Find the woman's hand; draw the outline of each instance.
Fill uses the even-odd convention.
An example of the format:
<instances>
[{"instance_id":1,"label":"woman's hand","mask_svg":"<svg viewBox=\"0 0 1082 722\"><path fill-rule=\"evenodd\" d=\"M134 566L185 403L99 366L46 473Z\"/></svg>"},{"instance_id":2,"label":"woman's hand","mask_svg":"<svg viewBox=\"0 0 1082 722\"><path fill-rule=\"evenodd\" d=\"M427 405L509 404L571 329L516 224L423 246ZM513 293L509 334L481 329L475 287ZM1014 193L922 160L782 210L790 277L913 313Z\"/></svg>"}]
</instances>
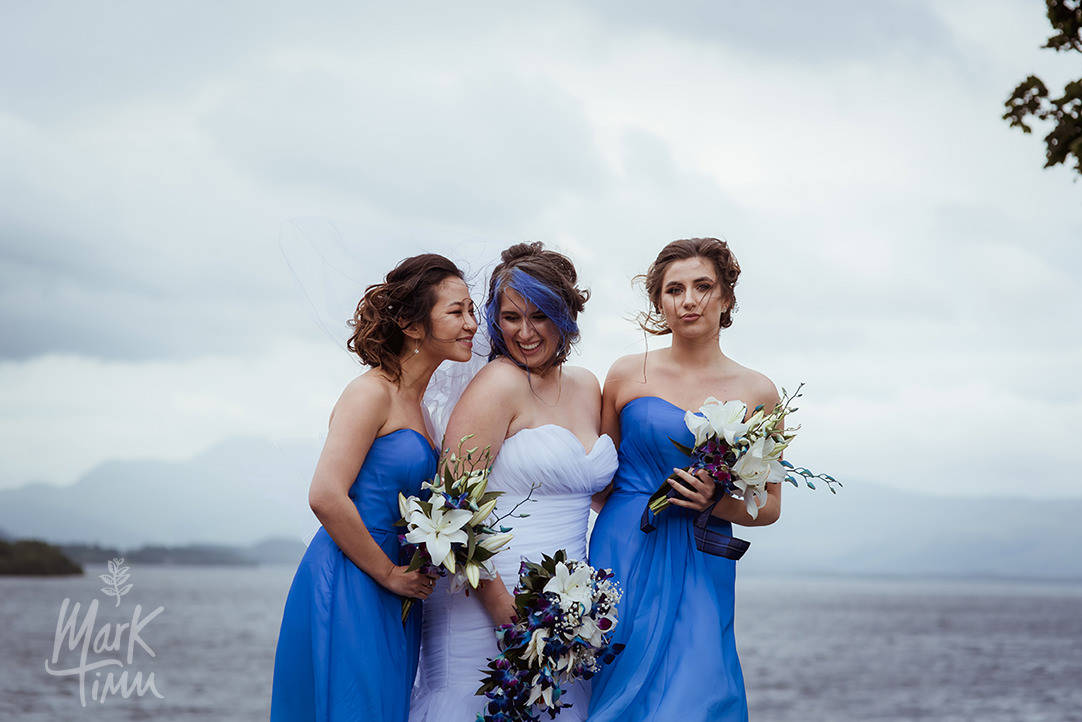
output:
<instances>
[{"instance_id":1,"label":"woman's hand","mask_svg":"<svg viewBox=\"0 0 1082 722\"><path fill-rule=\"evenodd\" d=\"M670 497L670 504L696 511L704 511L714 500L716 483L706 470L700 469L693 475L684 469L673 469L679 479L670 479L669 484L680 496Z\"/></svg>"},{"instance_id":2,"label":"woman's hand","mask_svg":"<svg viewBox=\"0 0 1082 722\"><path fill-rule=\"evenodd\" d=\"M495 580L485 580L476 592L479 599L493 621L494 626L499 626L511 623L516 613L514 598L507 590L498 576Z\"/></svg>"},{"instance_id":3,"label":"woman's hand","mask_svg":"<svg viewBox=\"0 0 1082 722\"><path fill-rule=\"evenodd\" d=\"M384 587L402 597L413 598L424 600L430 595L434 587L436 576L417 570L407 572L408 566L393 565L381 582Z\"/></svg>"}]
</instances>

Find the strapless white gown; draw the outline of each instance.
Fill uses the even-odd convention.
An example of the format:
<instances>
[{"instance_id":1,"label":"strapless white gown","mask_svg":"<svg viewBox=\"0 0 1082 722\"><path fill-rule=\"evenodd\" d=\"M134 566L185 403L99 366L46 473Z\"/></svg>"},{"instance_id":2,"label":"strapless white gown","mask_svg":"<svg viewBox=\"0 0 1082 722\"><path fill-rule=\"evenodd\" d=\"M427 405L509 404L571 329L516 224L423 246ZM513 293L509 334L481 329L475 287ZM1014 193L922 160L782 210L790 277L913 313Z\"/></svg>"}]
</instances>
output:
<instances>
[{"instance_id":1,"label":"strapless white gown","mask_svg":"<svg viewBox=\"0 0 1082 722\"><path fill-rule=\"evenodd\" d=\"M530 516L504 520L515 536L507 547L492 559L509 592L515 586L522 558L539 561L542 555L565 549L569 558L586 560L586 538L591 496L608 485L617 467L617 453L609 436L601 436L588 453L574 434L561 426L547 425L518 432L504 441L492 469L488 489L506 492L499 499L497 514L505 513L526 496L532 483L538 485L529 501L517 510ZM409 722L473 722L488 700L476 694L489 659L498 654L492 621L474 594L449 593L446 578L440 578L433 593L423 604L422 648L418 677L413 690ZM568 690L566 700L574 706L560 713L561 722L586 720L589 702L589 682L580 682Z\"/></svg>"}]
</instances>

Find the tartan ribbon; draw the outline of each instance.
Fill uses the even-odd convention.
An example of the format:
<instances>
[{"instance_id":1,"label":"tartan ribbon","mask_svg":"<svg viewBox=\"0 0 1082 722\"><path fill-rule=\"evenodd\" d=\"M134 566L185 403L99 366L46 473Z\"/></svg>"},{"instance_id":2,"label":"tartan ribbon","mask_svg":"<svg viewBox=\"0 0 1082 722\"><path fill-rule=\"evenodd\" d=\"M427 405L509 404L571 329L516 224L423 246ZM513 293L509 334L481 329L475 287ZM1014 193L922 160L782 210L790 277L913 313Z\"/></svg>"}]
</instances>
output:
<instances>
[{"instance_id":1,"label":"tartan ribbon","mask_svg":"<svg viewBox=\"0 0 1082 722\"><path fill-rule=\"evenodd\" d=\"M750 542L722 533L718 530L709 528L714 508L720 499L720 494L716 493L721 490L720 484L715 491L716 497L710 505L698 514L693 522L694 535L697 548L702 552L732 560L739 560L750 546ZM647 505L640 519L640 528L643 533L651 533L656 530L656 515Z\"/></svg>"}]
</instances>

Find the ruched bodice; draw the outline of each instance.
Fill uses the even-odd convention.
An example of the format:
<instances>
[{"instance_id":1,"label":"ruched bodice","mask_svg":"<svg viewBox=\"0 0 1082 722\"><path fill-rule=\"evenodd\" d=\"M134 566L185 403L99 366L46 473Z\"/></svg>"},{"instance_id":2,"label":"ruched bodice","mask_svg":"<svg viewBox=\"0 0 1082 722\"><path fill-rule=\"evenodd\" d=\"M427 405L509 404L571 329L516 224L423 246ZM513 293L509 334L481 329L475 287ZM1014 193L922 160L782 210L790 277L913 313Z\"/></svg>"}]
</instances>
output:
<instances>
[{"instance_id":1,"label":"ruched bodice","mask_svg":"<svg viewBox=\"0 0 1082 722\"><path fill-rule=\"evenodd\" d=\"M493 465L488 489L504 492L497 504L497 514L504 514L527 496L535 485L530 500L522 504L515 513L529 516L504 519L514 536L507 548L494 556L494 564L508 590L515 586L522 557L535 560L564 548L571 558L585 559L587 526L592 495L606 487L617 465L617 454L610 438L602 435L588 451L570 430L553 424L522 430L505 440ZM487 700L475 695L488 659L498 654L491 620L474 595L449 594L445 578L440 580L424 605L423 638L420 672L413 698L410 715L411 722L437 722L474 719ZM585 719L589 690L578 684L567 693L574 706L560 714L563 722Z\"/></svg>"},{"instance_id":2,"label":"ruched bodice","mask_svg":"<svg viewBox=\"0 0 1082 722\"><path fill-rule=\"evenodd\" d=\"M419 653L420 615L415 610L404 625L401 620L401 598L381 586L348 559L322 526L313 538L299 566L287 599L276 653L271 714L272 722L342 722L373 719L405 722ZM397 494L419 495L422 482L435 476L437 453L422 434L412 429L400 429L375 439L348 493L375 541L394 563L401 562L397 528L392 525L399 517Z\"/></svg>"},{"instance_id":3,"label":"ruched bodice","mask_svg":"<svg viewBox=\"0 0 1082 722\"><path fill-rule=\"evenodd\" d=\"M382 544L380 537L392 537L396 546L397 538L403 529L394 526L401 516L398 504L398 494L421 495L421 481L434 477L437 454L426 438L414 429L403 428L377 438L371 447L355 480L348 493L370 533ZM397 555L391 559L398 562Z\"/></svg>"},{"instance_id":4,"label":"ruched bodice","mask_svg":"<svg viewBox=\"0 0 1082 722\"><path fill-rule=\"evenodd\" d=\"M504 441L492 470L489 489L505 492L498 500L496 514L503 515L530 494L531 484L536 485L528 501L520 505L516 513L524 513L530 516L505 519L514 536L506 550L495 557L496 568L509 588L516 582L521 558L539 560L541 552L549 554L561 548L566 549L570 559L586 559L586 533L592 495L606 487L616 467L616 451L609 436L601 436L588 452L575 435L565 428L552 424L520 431Z\"/></svg>"}]
</instances>

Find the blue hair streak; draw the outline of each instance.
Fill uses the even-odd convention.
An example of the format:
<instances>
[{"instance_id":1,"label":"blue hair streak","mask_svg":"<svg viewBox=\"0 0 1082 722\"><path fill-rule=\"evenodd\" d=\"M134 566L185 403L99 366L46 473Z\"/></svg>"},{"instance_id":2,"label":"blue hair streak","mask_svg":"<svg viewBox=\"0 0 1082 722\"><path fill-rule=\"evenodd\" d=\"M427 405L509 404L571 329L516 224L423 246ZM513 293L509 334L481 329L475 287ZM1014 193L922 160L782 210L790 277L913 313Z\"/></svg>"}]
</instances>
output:
<instances>
[{"instance_id":1,"label":"blue hair streak","mask_svg":"<svg viewBox=\"0 0 1082 722\"><path fill-rule=\"evenodd\" d=\"M532 276L513 266L498 279L494 289L484 308L484 319L491 343L489 361L501 355L514 360L509 352L499 324L499 307L503 292L507 289L513 289L548 318L558 329L560 336L560 343L556 353L556 358L566 357L566 353L569 347L579 336L579 329L576 321L564 299L556 291Z\"/></svg>"}]
</instances>

